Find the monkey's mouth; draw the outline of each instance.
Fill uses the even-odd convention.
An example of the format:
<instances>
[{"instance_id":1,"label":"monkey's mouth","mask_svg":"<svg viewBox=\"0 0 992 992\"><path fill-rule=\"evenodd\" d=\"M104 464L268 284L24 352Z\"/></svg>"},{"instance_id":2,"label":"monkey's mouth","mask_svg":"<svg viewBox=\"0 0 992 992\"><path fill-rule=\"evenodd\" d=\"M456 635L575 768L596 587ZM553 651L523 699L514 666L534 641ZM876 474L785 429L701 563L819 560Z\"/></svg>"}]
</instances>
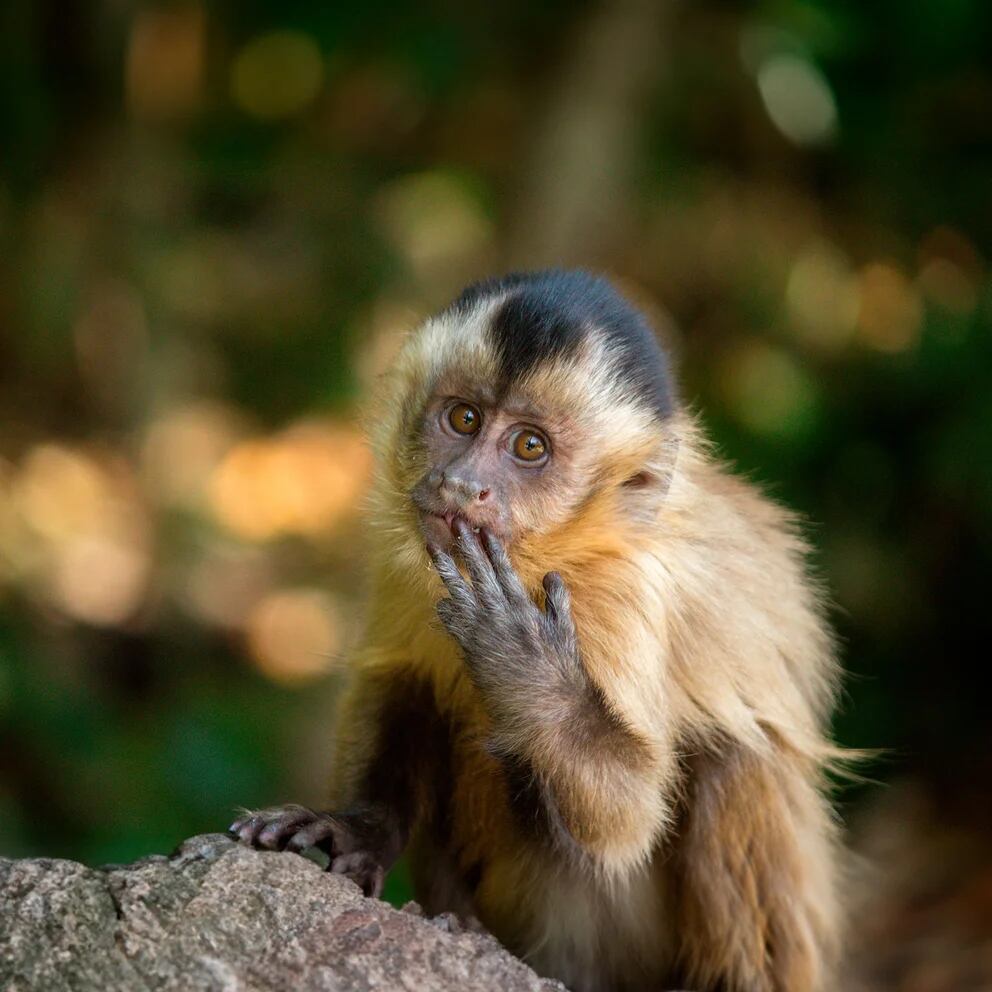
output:
<instances>
[{"instance_id":1,"label":"monkey's mouth","mask_svg":"<svg viewBox=\"0 0 992 992\"><path fill-rule=\"evenodd\" d=\"M459 524L466 525L477 535L484 530L489 532L505 543L509 537L502 514L487 505L484 512L461 512L428 493L415 489L410 495L412 504L417 516L420 530L427 542L449 549L454 545Z\"/></svg>"},{"instance_id":2,"label":"monkey's mouth","mask_svg":"<svg viewBox=\"0 0 992 992\"><path fill-rule=\"evenodd\" d=\"M458 521L464 521L471 528L474 533L479 533L482 527L473 525L470 521L462 515L453 511L449 511L442 513L431 513L427 514L439 521L443 521L450 531L454 534L456 525Z\"/></svg>"},{"instance_id":3,"label":"monkey's mouth","mask_svg":"<svg viewBox=\"0 0 992 992\"><path fill-rule=\"evenodd\" d=\"M479 534L485 529L504 542L506 538L500 528L487 521L474 521L466 516L453 511L421 510L419 514L421 532L427 541L440 547L449 549L454 546L457 536L456 528L460 522L466 524L474 533Z\"/></svg>"},{"instance_id":4,"label":"monkey's mouth","mask_svg":"<svg viewBox=\"0 0 992 992\"><path fill-rule=\"evenodd\" d=\"M456 536L456 527L458 523L462 522L469 526L474 533L479 533L482 525L475 525L466 517L454 511L441 512L427 511L421 513L421 520L423 529L428 532L428 537L439 533L450 539Z\"/></svg>"}]
</instances>

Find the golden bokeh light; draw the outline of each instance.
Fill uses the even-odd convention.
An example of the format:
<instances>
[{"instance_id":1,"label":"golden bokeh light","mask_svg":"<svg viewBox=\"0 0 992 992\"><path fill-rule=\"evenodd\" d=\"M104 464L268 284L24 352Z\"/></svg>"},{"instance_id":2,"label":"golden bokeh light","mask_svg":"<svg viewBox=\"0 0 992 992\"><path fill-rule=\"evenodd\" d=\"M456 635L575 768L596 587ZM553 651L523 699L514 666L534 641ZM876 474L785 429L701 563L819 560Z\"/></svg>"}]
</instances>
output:
<instances>
[{"instance_id":1,"label":"golden bokeh light","mask_svg":"<svg viewBox=\"0 0 992 992\"><path fill-rule=\"evenodd\" d=\"M387 236L404 256L417 275L425 279L435 278L448 267L462 267L488 245L493 237L493 228L477 198L458 177L441 171L434 171L405 176L392 182L380 191L376 206L376 215Z\"/></svg>"},{"instance_id":2,"label":"golden bokeh light","mask_svg":"<svg viewBox=\"0 0 992 992\"><path fill-rule=\"evenodd\" d=\"M898 353L915 347L919 340L923 316L923 309L918 290L903 272L892 263L876 262L865 266L860 273L860 296L857 322L859 339L873 349L888 353Z\"/></svg>"},{"instance_id":3,"label":"golden bokeh light","mask_svg":"<svg viewBox=\"0 0 992 992\"><path fill-rule=\"evenodd\" d=\"M219 403L204 401L171 409L149 427L142 450L142 462L147 489L162 503L195 506L201 502L210 477L225 455L244 433L237 410Z\"/></svg>"},{"instance_id":4,"label":"golden bokeh light","mask_svg":"<svg viewBox=\"0 0 992 992\"><path fill-rule=\"evenodd\" d=\"M159 253L151 268L151 277L155 288L175 313L185 319L196 321L209 321L243 312L245 308L256 306L268 283L264 269L249 254L245 241L216 228L207 228L196 233Z\"/></svg>"},{"instance_id":5,"label":"golden bokeh light","mask_svg":"<svg viewBox=\"0 0 992 992\"><path fill-rule=\"evenodd\" d=\"M66 542L55 559L51 587L54 602L67 614L78 620L95 625L113 626L125 622L136 613L144 599L151 562L146 552L138 545L107 537L81 537Z\"/></svg>"},{"instance_id":6,"label":"golden bokeh light","mask_svg":"<svg viewBox=\"0 0 992 992\"><path fill-rule=\"evenodd\" d=\"M200 103L205 75L206 19L203 9L197 4L184 3L165 7L161 6L144 8L136 13L127 43L125 71L125 93L128 110L134 117L158 121L185 117L196 109Z\"/></svg>"},{"instance_id":7,"label":"golden bokeh light","mask_svg":"<svg viewBox=\"0 0 992 992\"><path fill-rule=\"evenodd\" d=\"M855 331L859 306L859 281L844 254L830 244L821 242L813 245L798 254L788 276L785 298L790 327L798 339L814 348L825 351L838 351L849 343Z\"/></svg>"},{"instance_id":8,"label":"golden bokeh light","mask_svg":"<svg viewBox=\"0 0 992 992\"><path fill-rule=\"evenodd\" d=\"M270 558L259 548L230 543L217 543L209 546L201 558L183 575L181 587L177 590L181 601L190 613L206 624L225 629L238 629L243 626L252 608L269 592L274 583L274 568Z\"/></svg>"},{"instance_id":9,"label":"golden bokeh light","mask_svg":"<svg viewBox=\"0 0 992 992\"><path fill-rule=\"evenodd\" d=\"M354 149L382 149L391 147L404 138L422 118L426 104L418 80L405 66L380 60L373 63L360 65L342 71L330 89L324 112L324 124L341 145Z\"/></svg>"},{"instance_id":10,"label":"golden bokeh light","mask_svg":"<svg viewBox=\"0 0 992 992\"><path fill-rule=\"evenodd\" d=\"M11 492L13 475L13 466L0 456L0 594L6 580L13 576L13 550L16 537L16 520Z\"/></svg>"},{"instance_id":11,"label":"golden bokeh light","mask_svg":"<svg viewBox=\"0 0 992 992\"><path fill-rule=\"evenodd\" d=\"M941 224L924 237L919 246L919 270L917 282L926 298L944 309L960 315L967 315L973 312L978 306L985 266L975 246L960 231Z\"/></svg>"},{"instance_id":12,"label":"golden bokeh light","mask_svg":"<svg viewBox=\"0 0 992 992\"><path fill-rule=\"evenodd\" d=\"M354 428L330 422L311 421L297 425L276 436L247 440L235 445L214 471L208 487L210 505L217 520L232 533L249 540L264 540L290 533L314 538L326 533L342 518L357 511L359 500L366 490L371 472L371 455L360 433Z\"/></svg>"},{"instance_id":13,"label":"golden bokeh light","mask_svg":"<svg viewBox=\"0 0 992 992\"><path fill-rule=\"evenodd\" d=\"M36 446L27 454L14 481L12 498L21 517L38 536L53 541L66 540L82 532L98 532L113 529L113 487L106 473L93 457L86 453L51 443Z\"/></svg>"},{"instance_id":14,"label":"golden bokeh light","mask_svg":"<svg viewBox=\"0 0 992 992\"><path fill-rule=\"evenodd\" d=\"M381 375L386 372L398 354L405 338L423 317L424 308L418 308L412 304L387 298L376 300L370 312L366 311L354 323L354 337L362 342L355 358L356 373L366 387L370 388Z\"/></svg>"},{"instance_id":15,"label":"golden bokeh light","mask_svg":"<svg viewBox=\"0 0 992 992\"><path fill-rule=\"evenodd\" d=\"M9 490L5 543L9 563L33 590L69 617L94 625L115 625L125 622L139 610L146 597L151 570L150 527L145 508L141 504L133 475L124 463L102 459L82 450L47 442L30 450L14 475Z\"/></svg>"},{"instance_id":16,"label":"golden bokeh light","mask_svg":"<svg viewBox=\"0 0 992 992\"><path fill-rule=\"evenodd\" d=\"M949 259L933 258L925 263L918 275L918 285L927 298L945 309L961 315L967 315L973 312L978 304L978 285L968 272Z\"/></svg>"},{"instance_id":17,"label":"golden bokeh light","mask_svg":"<svg viewBox=\"0 0 992 992\"><path fill-rule=\"evenodd\" d=\"M246 638L252 660L265 675L279 682L292 683L313 679L327 672L334 666L344 640L341 613L334 600L327 593L316 589L304 588L277 592L262 599L252 611L247 621Z\"/></svg>"},{"instance_id":18,"label":"golden bokeh light","mask_svg":"<svg viewBox=\"0 0 992 992\"><path fill-rule=\"evenodd\" d=\"M818 401L818 391L815 381L799 363L785 350L762 341L751 340L728 353L719 364L719 379L725 400L732 413L744 426L758 434L782 438L800 437L805 433L815 413Z\"/></svg>"},{"instance_id":19,"label":"golden bokeh light","mask_svg":"<svg viewBox=\"0 0 992 992\"><path fill-rule=\"evenodd\" d=\"M309 246L294 239L290 232L273 230L254 232L254 236L237 236L220 227L206 226L159 249L152 260L149 273L151 286L172 312L183 320L196 323L229 322L243 331L248 326L256 336L266 333L267 328L285 327L287 321L311 319L316 311L313 297L319 284L319 259Z\"/></svg>"},{"instance_id":20,"label":"golden bokeh light","mask_svg":"<svg viewBox=\"0 0 992 992\"><path fill-rule=\"evenodd\" d=\"M799 145L822 145L831 141L836 135L838 124L836 103L828 81L821 71L808 59L797 54L781 53L770 57L762 63L757 72L758 87L769 117L787 139Z\"/></svg>"},{"instance_id":21,"label":"golden bokeh light","mask_svg":"<svg viewBox=\"0 0 992 992\"><path fill-rule=\"evenodd\" d=\"M323 60L317 45L309 35L297 31L286 30L267 33L251 40L239 52L232 65L230 89L235 104L248 115L266 120L272 120L290 117L303 111L313 102L320 90L323 79Z\"/></svg>"}]
</instances>

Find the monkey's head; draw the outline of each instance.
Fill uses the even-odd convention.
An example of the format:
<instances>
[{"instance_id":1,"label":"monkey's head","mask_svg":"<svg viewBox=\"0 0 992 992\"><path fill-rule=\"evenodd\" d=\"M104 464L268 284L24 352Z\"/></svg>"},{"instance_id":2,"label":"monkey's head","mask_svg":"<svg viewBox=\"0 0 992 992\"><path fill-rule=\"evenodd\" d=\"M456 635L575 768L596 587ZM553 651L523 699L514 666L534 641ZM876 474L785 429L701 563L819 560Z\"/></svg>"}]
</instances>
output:
<instances>
[{"instance_id":1,"label":"monkey's head","mask_svg":"<svg viewBox=\"0 0 992 992\"><path fill-rule=\"evenodd\" d=\"M525 544L533 551L545 539L584 516L642 519L663 492L671 445L669 423L675 404L668 360L646 320L605 281L582 272L553 271L506 276L469 286L448 308L425 323L407 342L387 382L380 404L378 443L381 471L379 492L392 534L403 531L422 548L425 538L444 547L451 542L453 522L460 517L474 528L488 528L513 550Z\"/></svg>"}]
</instances>

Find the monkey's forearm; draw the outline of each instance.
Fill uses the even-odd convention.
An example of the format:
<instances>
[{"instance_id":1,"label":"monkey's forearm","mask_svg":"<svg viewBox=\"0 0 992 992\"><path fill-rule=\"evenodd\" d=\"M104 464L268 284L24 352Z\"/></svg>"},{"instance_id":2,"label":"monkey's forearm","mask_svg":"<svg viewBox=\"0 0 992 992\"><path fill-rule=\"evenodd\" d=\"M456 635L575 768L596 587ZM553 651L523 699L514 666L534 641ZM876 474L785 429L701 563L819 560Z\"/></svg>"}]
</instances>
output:
<instances>
[{"instance_id":1,"label":"monkey's forearm","mask_svg":"<svg viewBox=\"0 0 992 992\"><path fill-rule=\"evenodd\" d=\"M575 669L567 673L540 664L541 659L522 657L517 663L476 678L492 720L491 749L509 762L518 776L521 770L532 776L551 821L564 829L559 838L616 867L638 861L649 851L668 810L664 804L666 769L664 758L612 711L577 659Z\"/></svg>"},{"instance_id":2,"label":"monkey's forearm","mask_svg":"<svg viewBox=\"0 0 992 992\"><path fill-rule=\"evenodd\" d=\"M524 785L529 796L538 796L553 838L571 853L582 853L615 868L638 862L650 849L666 816L664 757L616 714L588 675L577 652L550 651L535 647L516 650L506 641L499 664L468 655L465 662L491 720L488 748L506 764L515 788Z\"/></svg>"},{"instance_id":3,"label":"monkey's forearm","mask_svg":"<svg viewBox=\"0 0 992 992\"><path fill-rule=\"evenodd\" d=\"M399 662L382 674L359 670L345 692L339 706L331 797L336 808L367 810L372 825L380 825L384 838L395 844L389 832L398 836L401 849L416 821L433 814L441 766L450 747L448 724L438 712L431 687L421 679L404 673Z\"/></svg>"},{"instance_id":4,"label":"monkey's forearm","mask_svg":"<svg viewBox=\"0 0 992 992\"><path fill-rule=\"evenodd\" d=\"M576 757L607 762L611 759L627 765L641 746L639 739L608 706L601 692L589 678L580 658L576 655L530 649L515 650L508 644L501 664L492 664L489 660L481 664L474 658L465 659L471 676L485 702L494 727L495 744L508 746L518 752L517 740L529 741L544 736L567 745Z\"/></svg>"}]
</instances>

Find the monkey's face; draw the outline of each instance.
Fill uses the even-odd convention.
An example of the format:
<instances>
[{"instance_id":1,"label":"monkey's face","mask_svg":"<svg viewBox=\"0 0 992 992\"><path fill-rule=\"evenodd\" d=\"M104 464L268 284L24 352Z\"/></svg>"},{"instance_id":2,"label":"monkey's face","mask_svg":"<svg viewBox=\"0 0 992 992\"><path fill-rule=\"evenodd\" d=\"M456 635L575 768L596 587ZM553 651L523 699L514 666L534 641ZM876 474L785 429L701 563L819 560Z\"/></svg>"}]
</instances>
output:
<instances>
[{"instance_id":1,"label":"monkey's face","mask_svg":"<svg viewBox=\"0 0 992 992\"><path fill-rule=\"evenodd\" d=\"M448 384L429 399L423 419L421 443L426 468L411 493L425 538L443 547L451 544L457 519L465 520L473 529L487 528L507 544L522 533L538 531L557 523L580 487L581 459L576 460L573 445L574 423L567 417L535 402L523 389L500 396L479 381Z\"/></svg>"}]
</instances>

